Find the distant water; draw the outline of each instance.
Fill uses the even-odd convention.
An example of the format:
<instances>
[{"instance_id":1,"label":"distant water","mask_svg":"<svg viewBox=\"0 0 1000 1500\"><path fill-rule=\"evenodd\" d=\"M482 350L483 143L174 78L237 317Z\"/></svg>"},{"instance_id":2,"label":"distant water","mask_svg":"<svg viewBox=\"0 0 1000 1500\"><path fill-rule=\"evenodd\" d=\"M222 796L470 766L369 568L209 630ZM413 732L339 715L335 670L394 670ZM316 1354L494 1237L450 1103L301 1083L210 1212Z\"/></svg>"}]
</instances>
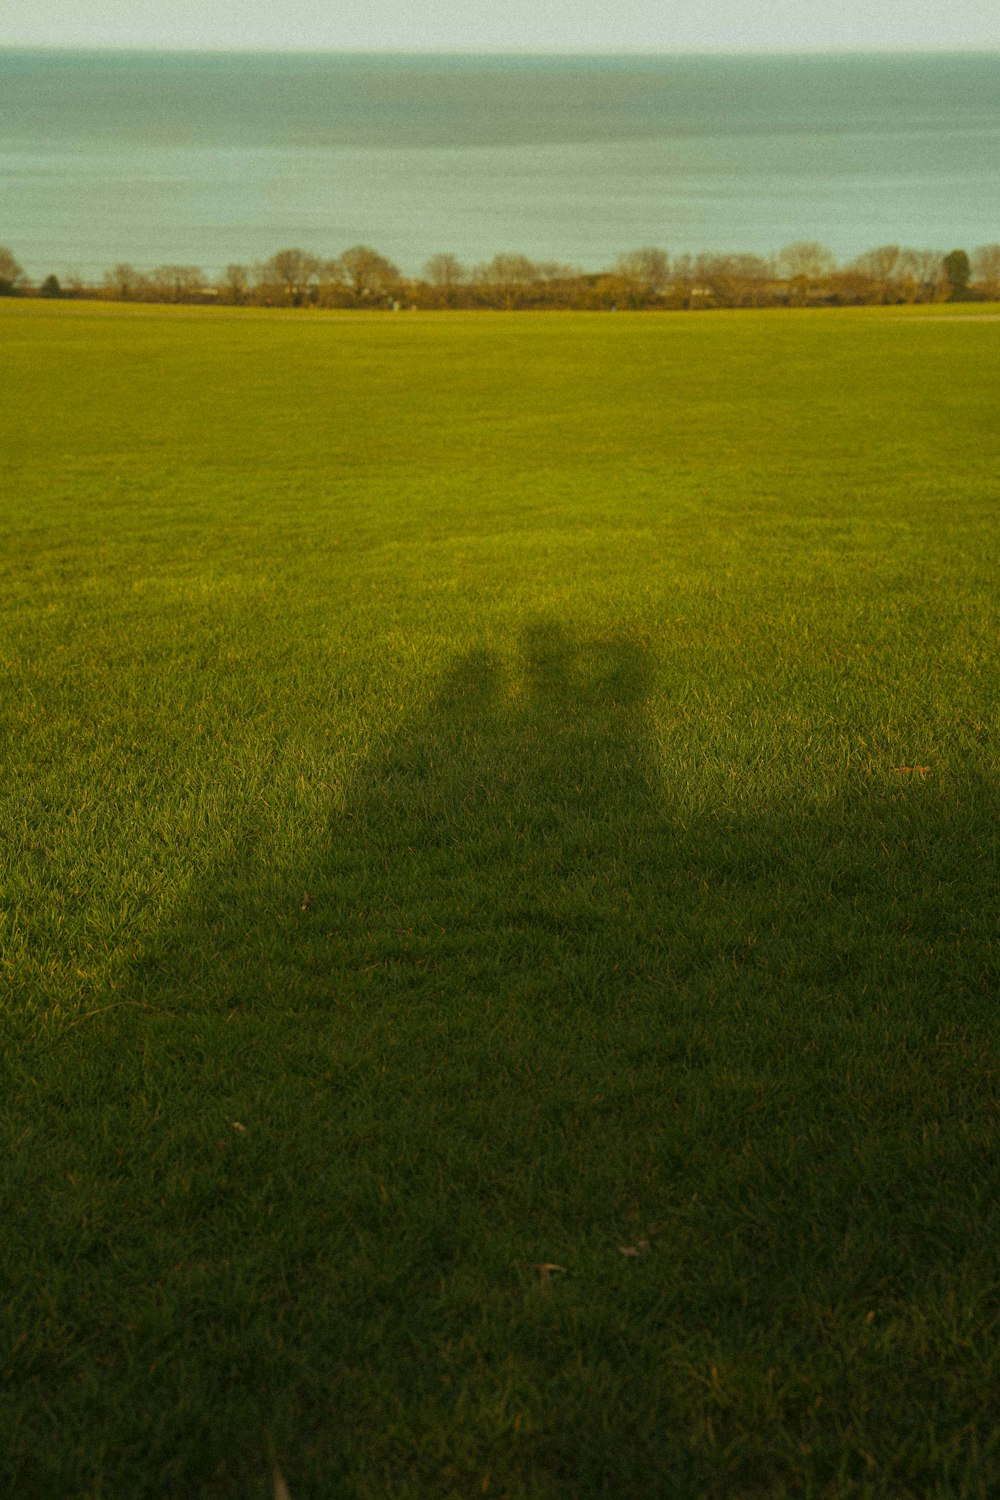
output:
<instances>
[{"instance_id":1,"label":"distant water","mask_svg":"<svg viewBox=\"0 0 1000 1500\"><path fill-rule=\"evenodd\" d=\"M431 253L449 249L471 263L507 249L598 270L623 249L652 243L673 251L709 249L769 252L795 239L817 239L843 256L889 241L944 250L1000 240L1000 54L916 56L537 58L0 51L0 243L9 244L32 275L99 272L115 261L193 263L215 273L231 260L252 261L294 244L327 256L360 241L372 244L414 273Z\"/></svg>"}]
</instances>

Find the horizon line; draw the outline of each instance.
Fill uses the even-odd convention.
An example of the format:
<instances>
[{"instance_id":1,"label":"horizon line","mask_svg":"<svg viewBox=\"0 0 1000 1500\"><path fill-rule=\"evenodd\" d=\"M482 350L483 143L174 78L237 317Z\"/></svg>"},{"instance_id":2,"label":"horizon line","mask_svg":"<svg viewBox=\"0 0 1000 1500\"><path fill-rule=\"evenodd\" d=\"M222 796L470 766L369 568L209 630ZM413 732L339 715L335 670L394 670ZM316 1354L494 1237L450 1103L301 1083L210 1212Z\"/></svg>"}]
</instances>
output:
<instances>
[{"instance_id":1,"label":"horizon line","mask_svg":"<svg viewBox=\"0 0 1000 1500\"><path fill-rule=\"evenodd\" d=\"M130 53L181 55L220 54L224 55L329 56L369 58L528 58L591 59L620 58L740 57L881 57L1000 56L1000 41L978 46L935 46L903 44L877 47L847 46L753 47L704 46L666 49L656 47L567 50L551 48L489 48L473 50L462 48L371 48L326 46L294 47L264 45L233 47L221 43L183 44L14 42L0 41L0 52L100 53Z\"/></svg>"}]
</instances>

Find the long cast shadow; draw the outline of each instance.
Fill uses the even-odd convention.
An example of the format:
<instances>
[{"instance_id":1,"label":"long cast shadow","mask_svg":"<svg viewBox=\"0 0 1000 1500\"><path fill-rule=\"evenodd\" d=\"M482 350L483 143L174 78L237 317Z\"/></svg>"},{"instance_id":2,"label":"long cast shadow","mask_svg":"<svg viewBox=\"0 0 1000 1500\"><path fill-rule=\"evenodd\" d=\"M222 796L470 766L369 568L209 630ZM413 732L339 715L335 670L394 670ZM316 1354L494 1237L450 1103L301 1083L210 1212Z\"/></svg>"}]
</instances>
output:
<instances>
[{"instance_id":1,"label":"long cast shadow","mask_svg":"<svg viewBox=\"0 0 1000 1500\"><path fill-rule=\"evenodd\" d=\"M213 872L129 979L133 1021L93 1029L66 1058L78 1091L52 1138L71 1164L78 1121L100 1112L97 1154L105 1180L105 1221L63 1297L81 1349L110 1349L82 1375L91 1429L128 1388L135 1398L134 1435L168 1493L201 1474L206 1493L252 1493L263 1430L301 1465L351 1489L359 1450L388 1493L437 1481L422 1436L449 1408L451 1382L470 1404L470 1435L449 1457L466 1483L488 1463L517 1465L493 1412L499 1388L550 1389L559 1417L537 1423L531 1461L557 1493L623 1493L666 1464L638 1420L646 1405L677 1397L662 1385L662 1351L691 1360L745 1348L787 1316L800 1339L807 1307L855 1297L918 1301L925 1281L946 1274L962 1211L941 1182L958 1164L988 1083L968 1066L987 1040L985 862L967 858L997 808L995 793L978 785L963 802L886 794L738 815L689 808L672 788L646 715L655 676L648 649L625 638L582 642L545 623L527 631L514 670L486 651L459 659L420 720L356 775L346 803L307 850L251 839L245 860ZM613 1386L636 1423L601 1443L601 1406ZM551 1263L576 1276L561 1304L533 1300ZM652 1274L623 1284L621 1247L640 1251ZM42 1223L42 1238L66 1234L65 1204ZM642 1329L643 1349L620 1358L622 1329ZM80 1359L67 1353L56 1383L68 1390ZM605 1277L607 1313L595 1315L592 1292Z\"/></svg>"}]
</instances>

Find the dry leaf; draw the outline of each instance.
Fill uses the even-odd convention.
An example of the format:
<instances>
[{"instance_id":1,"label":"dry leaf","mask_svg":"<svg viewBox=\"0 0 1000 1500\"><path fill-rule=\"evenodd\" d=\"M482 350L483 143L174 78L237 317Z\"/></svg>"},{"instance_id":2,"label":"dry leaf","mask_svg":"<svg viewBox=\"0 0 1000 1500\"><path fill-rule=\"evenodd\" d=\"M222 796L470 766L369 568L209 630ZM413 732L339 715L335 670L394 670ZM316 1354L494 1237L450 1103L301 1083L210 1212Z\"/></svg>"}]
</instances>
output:
<instances>
[{"instance_id":1,"label":"dry leaf","mask_svg":"<svg viewBox=\"0 0 1000 1500\"><path fill-rule=\"evenodd\" d=\"M541 1263L537 1266L543 1286L548 1284L553 1273L566 1273L566 1267L553 1263Z\"/></svg>"},{"instance_id":2,"label":"dry leaf","mask_svg":"<svg viewBox=\"0 0 1000 1500\"><path fill-rule=\"evenodd\" d=\"M624 1256L630 1258L639 1258L644 1256L649 1253L650 1248L650 1244L648 1240L644 1239L639 1241L635 1245L623 1246L618 1246L619 1253Z\"/></svg>"},{"instance_id":3,"label":"dry leaf","mask_svg":"<svg viewBox=\"0 0 1000 1500\"><path fill-rule=\"evenodd\" d=\"M304 890L300 905L300 910L307 911L311 906L313 899L311 894Z\"/></svg>"},{"instance_id":4,"label":"dry leaf","mask_svg":"<svg viewBox=\"0 0 1000 1500\"><path fill-rule=\"evenodd\" d=\"M232 1128L239 1133L246 1133L246 1127L240 1121L232 1121Z\"/></svg>"}]
</instances>

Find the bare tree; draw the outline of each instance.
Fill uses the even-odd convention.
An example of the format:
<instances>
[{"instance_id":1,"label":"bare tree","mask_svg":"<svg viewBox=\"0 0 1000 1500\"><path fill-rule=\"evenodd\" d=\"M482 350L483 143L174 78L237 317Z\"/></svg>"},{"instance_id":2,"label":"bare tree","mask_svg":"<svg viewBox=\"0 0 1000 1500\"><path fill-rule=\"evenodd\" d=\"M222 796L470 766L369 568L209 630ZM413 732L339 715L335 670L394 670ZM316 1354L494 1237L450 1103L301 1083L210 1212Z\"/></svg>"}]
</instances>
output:
<instances>
[{"instance_id":1,"label":"bare tree","mask_svg":"<svg viewBox=\"0 0 1000 1500\"><path fill-rule=\"evenodd\" d=\"M282 300L293 306L300 306L308 299L310 288L316 277L322 264L319 258L298 248L290 248L276 252L262 267L264 283L270 286L278 286L283 294Z\"/></svg>"},{"instance_id":2,"label":"bare tree","mask_svg":"<svg viewBox=\"0 0 1000 1500\"><path fill-rule=\"evenodd\" d=\"M24 280L24 271L10 249L4 246L0 246L0 295L13 295Z\"/></svg>"},{"instance_id":3,"label":"bare tree","mask_svg":"<svg viewBox=\"0 0 1000 1500\"><path fill-rule=\"evenodd\" d=\"M150 274L148 281L150 293L155 300L174 303L191 302L199 299L203 293L205 277L200 268L194 266L169 264L157 267Z\"/></svg>"},{"instance_id":4,"label":"bare tree","mask_svg":"<svg viewBox=\"0 0 1000 1500\"><path fill-rule=\"evenodd\" d=\"M356 301L370 301L390 296L398 289L401 278L399 270L392 262L370 247L358 245L344 251L339 258L349 288Z\"/></svg>"},{"instance_id":5,"label":"bare tree","mask_svg":"<svg viewBox=\"0 0 1000 1500\"><path fill-rule=\"evenodd\" d=\"M229 263L217 281L216 286L223 301L232 305L241 305L247 301L250 288L250 271L246 265L239 263Z\"/></svg>"},{"instance_id":6,"label":"bare tree","mask_svg":"<svg viewBox=\"0 0 1000 1500\"><path fill-rule=\"evenodd\" d=\"M889 244L866 251L855 260L853 268L870 281L870 294L868 300L882 305L898 301L901 295L902 251L898 245Z\"/></svg>"},{"instance_id":7,"label":"bare tree","mask_svg":"<svg viewBox=\"0 0 1000 1500\"><path fill-rule=\"evenodd\" d=\"M448 291L462 285L467 279L468 274L464 264L452 253L441 253L433 256L425 263L424 274L428 282L434 287Z\"/></svg>"},{"instance_id":8,"label":"bare tree","mask_svg":"<svg viewBox=\"0 0 1000 1500\"><path fill-rule=\"evenodd\" d=\"M269 262L257 262L251 267L249 297L255 304L268 306L281 305L285 299L285 291Z\"/></svg>"},{"instance_id":9,"label":"bare tree","mask_svg":"<svg viewBox=\"0 0 1000 1500\"><path fill-rule=\"evenodd\" d=\"M789 302L802 305L834 270L835 260L830 251L819 243L811 241L800 241L793 243L781 250L778 259L779 265L788 285Z\"/></svg>"},{"instance_id":10,"label":"bare tree","mask_svg":"<svg viewBox=\"0 0 1000 1500\"><path fill-rule=\"evenodd\" d=\"M106 273L103 282L105 293L110 299L120 301L137 300L144 294L146 283L145 277L130 263L119 263Z\"/></svg>"},{"instance_id":11,"label":"bare tree","mask_svg":"<svg viewBox=\"0 0 1000 1500\"><path fill-rule=\"evenodd\" d=\"M433 256L425 263L423 273L429 292L426 287L424 292L428 305L438 307L455 307L464 300L462 290L468 283L469 273L466 267L453 253L441 253Z\"/></svg>"},{"instance_id":12,"label":"bare tree","mask_svg":"<svg viewBox=\"0 0 1000 1500\"><path fill-rule=\"evenodd\" d=\"M938 301L943 294L945 285L941 253L937 251L906 248L901 252L899 272L903 294L906 302Z\"/></svg>"},{"instance_id":13,"label":"bare tree","mask_svg":"<svg viewBox=\"0 0 1000 1500\"><path fill-rule=\"evenodd\" d=\"M702 299L707 294L716 305L730 307L757 306L767 300L767 288L771 278L771 268L763 258L751 254L711 255L698 256L694 266L694 280L702 290Z\"/></svg>"},{"instance_id":14,"label":"bare tree","mask_svg":"<svg viewBox=\"0 0 1000 1500\"><path fill-rule=\"evenodd\" d=\"M809 241L799 241L791 244L782 249L779 254L779 265L786 278L803 277L813 280L817 280L828 274L834 267L834 257L828 249L817 242Z\"/></svg>"},{"instance_id":15,"label":"bare tree","mask_svg":"<svg viewBox=\"0 0 1000 1500\"><path fill-rule=\"evenodd\" d=\"M561 282L568 282L579 279L583 273L579 267L569 264L552 261L538 262L535 268L538 279L543 282L549 284Z\"/></svg>"},{"instance_id":16,"label":"bare tree","mask_svg":"<svg viewBox=\"0 0 1000 1500\"><path fill-rule=\"evenodd\" d=\"M505 310L510 310L523 304L538 281L538 269L530 259L518 253L505 252L495 256L490 262L476 269L474 276L488 302Z\"/></svg>"},{"instance_id":17,"label":"bare tree","mask_svg":"<svg viewBox=\"0 0 1000 1500\"><path fill-rule=\"evenodd\" d=\"M1000 300L1000 244L990 244L977 247L972 258L973 282L978 291L991 300Z\"/></svg>"},{"instance_id":18,"label":"bare tree","mask_svg":"<svg viewBox=\"0 0 1000 1500\"><path fill-rule=\"evenodd\" d=\"M673 310L691 308L694 298L694 290L698 283L695 257L686 253L674 257L670 273L670 282L664 297L664 304Z\"/></svg>"},{"instance_id":19,"label":"bare tree","mask_svg":"<svg viewBox=\"0 0 1000 1500\"><path fill-rule=\"evenodd\" d=\"M351 299L351 295L345 270L339 258L331 258L322 262L316 276L316 297L317 305L325 308L348 305Z\"/></svg>"},{"instance_id":20,"label":"bare tree","mask_svg":"<svg viewBox=\"0 0 1000 1500\"><path fill-rule=\"evenodd\" d=\"M547 261L536 264L537 293L542 304L549 307L566 308L583 305L592 299L593 287L596 278L586 278L581 268L565 263Z\"/></svg>"},{"instance_id":21,"label":"bare tree","mask_svg":"<svg viewBox=\"0 0 1000 1500\"><path fill-rule=\"evenodd\" d=\"M664 294L670 283L670 262L666 252L655 247L644 247L621 254L618 258L614 271L628 289L629 299L639 306L650 298Z\"/></svg>"}]
</instances>

